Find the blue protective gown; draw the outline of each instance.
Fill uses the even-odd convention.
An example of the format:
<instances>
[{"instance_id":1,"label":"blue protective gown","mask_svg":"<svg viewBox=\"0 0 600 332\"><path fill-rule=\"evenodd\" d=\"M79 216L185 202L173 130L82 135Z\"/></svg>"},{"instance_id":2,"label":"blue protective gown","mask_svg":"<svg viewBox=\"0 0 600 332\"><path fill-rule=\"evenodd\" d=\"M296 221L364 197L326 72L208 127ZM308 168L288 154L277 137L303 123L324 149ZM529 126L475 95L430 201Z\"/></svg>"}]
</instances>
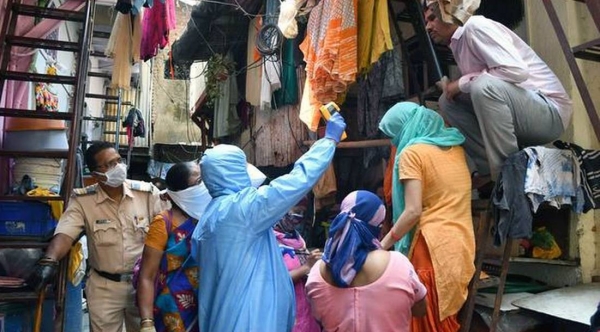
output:
<instances>
[{"instance_id":1,"label":"blue protective gown","mask_svg":"<svg viewBox=\"0 0 600 332\"><path fill-rule=\"evenodd\" d=\"M323 174L332 160L335 150L335 143L328 139L321 139L314 144L309 151L298 160L290 173L273 180L270 184L256 188L252 187L246 168L246 157L241 149L228 145L220 145L206 152L201 163L203 181L213 198L193 234L193 253L200 267L199 278L199 319L201 332L282 332L291 331L295 321L295 301L292 281L282 259L272 228L316 183Z\"/></svg>"}]
</instances>

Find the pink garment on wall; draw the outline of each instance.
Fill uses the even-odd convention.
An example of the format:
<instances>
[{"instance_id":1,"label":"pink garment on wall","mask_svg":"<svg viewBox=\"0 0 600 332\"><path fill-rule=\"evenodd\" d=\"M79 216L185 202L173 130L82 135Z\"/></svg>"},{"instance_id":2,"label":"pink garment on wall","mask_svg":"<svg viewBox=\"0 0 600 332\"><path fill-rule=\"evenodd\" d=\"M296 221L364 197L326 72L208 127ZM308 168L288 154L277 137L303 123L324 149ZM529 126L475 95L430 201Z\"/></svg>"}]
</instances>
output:
<instances>
[{"instance_id":1,"label":"pink garment on wall","mask_svg":"<svg viewBox=\"0 0 600 332\"><path fill-rule=\"evenodd\" d=\"M151 8L145 9L143 17L143 32L141 46L141 59L146 61L156 56L159 49L164 49L169 43L169 37L170 31L176 29L176 10L174 0L165 0L164 3L160 0L156 0Z\"/></svg>"}]
</instances>

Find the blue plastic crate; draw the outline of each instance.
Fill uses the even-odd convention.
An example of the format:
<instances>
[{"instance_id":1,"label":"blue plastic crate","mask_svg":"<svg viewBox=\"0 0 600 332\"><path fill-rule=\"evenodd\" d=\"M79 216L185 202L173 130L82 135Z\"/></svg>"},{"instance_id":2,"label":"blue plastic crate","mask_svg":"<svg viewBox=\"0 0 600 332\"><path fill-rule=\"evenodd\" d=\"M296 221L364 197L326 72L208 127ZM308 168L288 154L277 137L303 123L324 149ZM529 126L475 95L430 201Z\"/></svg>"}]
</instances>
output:
<instances>
[{"instance_id":1,"label":"blue plastic crate","mask_svg":"<svg viewBox=\"0 0 600 332\"><path fill-rule=\"evenodd\" d=\"M0 236L16 236L41 237L45 235L55 227L57 223L52 217L49 205L41 202L31 201L33 202L13 202L8 201L4 202L0 202Z\"/></svg>"},{"instance_id":2,"label":"blue plastic crate","mask_svg":"<svg viewBox=\"0 0 600 332\"><path fill-rule=\"evenodd\" d=\"M33 327L33 321L34 317L33 306L29 306L22 304L12 304L4 303L0 305L0 332L24 332L31 331Z\"/></svg>"}]
</instances>

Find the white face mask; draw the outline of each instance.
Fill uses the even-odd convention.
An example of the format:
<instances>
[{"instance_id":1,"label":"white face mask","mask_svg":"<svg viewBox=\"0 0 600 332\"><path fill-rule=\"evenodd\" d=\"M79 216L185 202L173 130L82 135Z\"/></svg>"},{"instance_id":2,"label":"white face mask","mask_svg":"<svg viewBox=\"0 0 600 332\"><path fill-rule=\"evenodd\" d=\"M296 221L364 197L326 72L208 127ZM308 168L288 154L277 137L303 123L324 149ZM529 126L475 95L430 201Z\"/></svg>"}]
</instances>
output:
<instances>
[{"instance_id":1,"label":"white face mask","mask_svg":"<svg viewBox=\"0 0 600 332\"><path fill-rule=\"evenodd\" d=\"M123 184L127 177L127 167L124 163L120 163L105 173L98 173L106 177L106 179L103 183L111 187L119 187Z\"/></svg>"},{"instance_id":2,"label":"white face mask","mask_svg":"<svg viewBox=\"0 0 600 332\"><path fill-rule=\"evenodd\" d=\"M183 190L174 192L167 189L166 191L173 202L190 216L198 220L201 218L212 198L203 182L199 184L189 187Z\"/></svg>"}]
</instances>

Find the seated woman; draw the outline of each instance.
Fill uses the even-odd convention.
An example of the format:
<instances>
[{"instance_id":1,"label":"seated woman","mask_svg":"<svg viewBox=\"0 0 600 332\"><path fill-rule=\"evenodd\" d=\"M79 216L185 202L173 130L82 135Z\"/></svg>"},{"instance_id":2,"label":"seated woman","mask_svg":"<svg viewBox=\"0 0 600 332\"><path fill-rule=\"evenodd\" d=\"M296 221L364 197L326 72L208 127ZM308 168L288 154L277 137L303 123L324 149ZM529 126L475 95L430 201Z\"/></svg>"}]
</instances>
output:
<instances>
[{"instance_id":1,"label":"seated woman","mask_svg":"<svg viewBox=\"0 0 600 332\"><path fill-rule=\"evenodd\" d=\"M312 315L310 305L306 295L305 286L306 278L313 265L321 258L322 254L318 249L308 252L305 241L296 228L303 220L307 205L306 197L293 208L275 225L274 230L275 236L282 252L284 262L289 272L294 285L296 309L296 320L292 332L320 332L321 328Z\"/></svg>"},{"instance_id":2,"label":"seated woman","mask_svg":"<svg viewBox=\"0 0 600 332\"><path fill-rule=\"evenodd\" d=\"M394 226L381 242L384 249L388 249L398 242L396 249L408 255L420 278L427 288L427 317L412 320L412 332L443 332L458 331L460 327L456 316L467 298L467 289L474 272L475 244L471 210L471 182L464 151L460 146L465 139L456 128L445 128L442 117L435 112L411 102L402 102L389 109L380 122L379 129L392 139L392 143L396 148L392 193Z\"/></svg>"},{"instance_id":3,"label":"seated woman","mask_svg":"<svg viewBox=\"0 0 600 332\"><path fill-rule=\"evenodd\" d=\"M379 240L380 227L385 215L385 208L381 200L369 191L356 191L349 194L343 201L340 208L341 212L332 222L322 261L317 262L310 272L306 286L314 316L321 324L325 332L329 331L410 332L410 316L423 316L426 311L426 290L419 280L412 266L406 257L400 253L382 250Z\"/></svg>"},{"instance_id":4,"label":"seated woman","mask_svg":"<svg viewBox=\"0 0 600 332\"><path fill-rule=\"evenodd\" d=\"M198 288L198 267L190 252L190 242L192 233L201 214L202 210L208 202L201 202L207 199L206 190L201 183L200 170L197 164L187 163L178 163L169 170L166 176L166 182L167 190L163 197L171 202L172 208L156 216L150 226L145 243L137 288L137 297L141 318L141 332L150 332L199 331L197 294ZM155 282L158 274L158 281L155 289Z\"/></svg>"}]
</instances>

